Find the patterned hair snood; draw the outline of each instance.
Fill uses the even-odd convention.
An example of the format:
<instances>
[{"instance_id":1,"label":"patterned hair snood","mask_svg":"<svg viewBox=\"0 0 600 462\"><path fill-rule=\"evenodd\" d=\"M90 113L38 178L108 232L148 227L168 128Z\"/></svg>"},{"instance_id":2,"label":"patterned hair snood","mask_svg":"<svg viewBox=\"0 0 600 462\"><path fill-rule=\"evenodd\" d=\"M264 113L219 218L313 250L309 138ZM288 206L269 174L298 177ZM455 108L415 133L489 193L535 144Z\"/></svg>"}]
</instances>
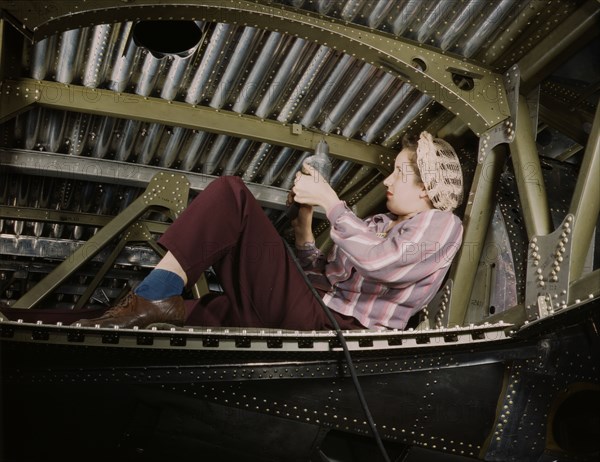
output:
<instances>
[{"instance_id":1,"label":"patterned hair snood","mask_svg":"<svg viewBox=\"0 0 600 462\"><path fill-rule=\"evenodd\" d=\"M451 145L442 139L433 137L430 133L423 131L420 136L417 146L417 165L428 195L434 207L443 211L453 211L463 202L463 179L461 166L457 155Z\"/></svg>"}]
</instances>

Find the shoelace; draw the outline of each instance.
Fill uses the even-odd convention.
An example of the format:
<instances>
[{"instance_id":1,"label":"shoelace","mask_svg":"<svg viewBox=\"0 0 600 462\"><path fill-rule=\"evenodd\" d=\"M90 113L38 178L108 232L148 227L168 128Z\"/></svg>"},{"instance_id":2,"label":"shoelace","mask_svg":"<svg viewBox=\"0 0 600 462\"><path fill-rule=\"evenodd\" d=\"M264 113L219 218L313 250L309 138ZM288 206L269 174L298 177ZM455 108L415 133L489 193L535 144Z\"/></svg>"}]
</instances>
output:
<instances>
[{"instance_id":1,"label":"shoelace","mask_svg":"<svg viewBox=\"0 0 600 462\"><path fill-rule=\"evenodd\" d=\"M104 315L107 316L115 317L133 312L133 305L134 307L133 300L134 295L131 291L126 297L121 300L118 304L108 310Z\"/></svg>"}]
</instances>

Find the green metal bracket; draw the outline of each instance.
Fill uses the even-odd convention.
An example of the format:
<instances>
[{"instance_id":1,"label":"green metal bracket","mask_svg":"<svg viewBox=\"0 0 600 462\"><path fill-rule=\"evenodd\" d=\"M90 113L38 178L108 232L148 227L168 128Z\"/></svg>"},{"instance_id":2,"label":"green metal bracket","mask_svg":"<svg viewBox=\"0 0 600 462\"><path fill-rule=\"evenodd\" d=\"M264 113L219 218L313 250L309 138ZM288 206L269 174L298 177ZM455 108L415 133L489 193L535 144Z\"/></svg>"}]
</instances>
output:
<instances>
[{"instance_id":1,"label":"green metal bracket","mask_svg":"<svg viewBox=\"0 0 600 462\"><path fill-rule=\"evenodd\" d=\"M83 265L90 260L105 246L133 224L145 212L152 209L166 209L171 219L175 219L187 206L189 190L189 183L185 176L178 174L162 172L153 177L144 193L113 219L82 246L30 290L14 303L12 307L28 309L34 307Z\"/></svg>"},{"instance_id":2,"label":"green metal bracket","mask_svg":"<svg viewBox=\"0 0 600 462\"><path fill-rule=\"evenodd\" d=\"M492 127L480 136L478 151L478 163L483 163L485 159L497 145L513 142L516 134L515 127L519 111L520 72L520 69L515 65L510 68L504 75L504 84L507 94L507 103L510 110L510 117L506 118L503 122Z\"/></svg>"},{"instance_id":3,"label":"green metal bracket","mask_svg":"<svg viewBox=\"0 0 600 462\"><path fill-rule=\"evenodd\" d=\"M37 99L36 96L37 90L33 89L30 92L30 88L15 81L0 81L0 124L1 124L32 108Z\"/></svg>"},{"instance_id":4,"label":"green metal bracket","mask_svg":"<svg viewBox=\"0 0 600 462\"><path fill-rule=\"evenodd\" d=\"M532 321L552 314L556 311L567 307L569 298L569 276L572 257L573 240L571 239L572 229L574 225L574 215L568 214L559 228L552 233L545 235L534 236L530 241L528 252L526 281L525 306L528 320Z\"/></svg>"}]
</instances>

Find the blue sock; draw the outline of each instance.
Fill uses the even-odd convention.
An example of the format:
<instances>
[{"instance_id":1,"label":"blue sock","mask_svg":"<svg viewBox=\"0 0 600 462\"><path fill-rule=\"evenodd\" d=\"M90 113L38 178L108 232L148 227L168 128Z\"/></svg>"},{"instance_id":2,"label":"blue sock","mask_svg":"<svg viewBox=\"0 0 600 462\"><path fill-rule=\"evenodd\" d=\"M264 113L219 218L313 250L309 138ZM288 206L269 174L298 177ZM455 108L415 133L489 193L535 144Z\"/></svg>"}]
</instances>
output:
<instances>
[{"instance_id":1,"label":"blue sock","mask_svg":"<svg viewBox=\"0 0 600 462\"><path fill-rule=\"evenodd\" d=\"M181 295L184 288L184 282L182 278L176 274L170 271L159 269L153 269L148 275L138 286L134 291L135 294L148 300L152 300L153 301L165 299L175 295Z\"/></svg>"}]
</instances>

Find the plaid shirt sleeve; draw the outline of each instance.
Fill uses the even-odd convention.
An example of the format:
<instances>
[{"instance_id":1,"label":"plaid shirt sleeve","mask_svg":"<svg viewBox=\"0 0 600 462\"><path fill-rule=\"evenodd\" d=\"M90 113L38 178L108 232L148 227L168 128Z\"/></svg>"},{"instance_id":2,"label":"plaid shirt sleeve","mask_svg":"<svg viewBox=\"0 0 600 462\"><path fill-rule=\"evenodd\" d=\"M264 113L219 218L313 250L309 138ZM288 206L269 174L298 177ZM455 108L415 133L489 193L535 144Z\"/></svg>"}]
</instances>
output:
<instances>
[{"instance_id":1,"label":"plaid shirt sleeve","mask_svg":"<svg viewBox=\"0 0 600 462\"><path fill-rule=\"evenodd\" d=\"M331 238L353 265L358 273L369 280L396 287L411 284L424 278L441 268L449 266L460 242L462 235L462 227L458 218L450 212L443 212L435 209L420 213L403 222L385 237L378 235L369 225L369 221L364 221L357 217L342 201L329 211L328 218L331 223Z\"/></svg>"},{"instance_id":2,"label":"plaid shirt sleeve","mask_svg":"<svg viewBox=\"0 0 600 462\"><path fill-rule=\"evenodd\" d=\"M319 270L324 268L326 262L325 257L321 251L316 247L315 242L308 242L301 246L296 245L295 249L297 257L301 267L306 270Z\"/></svg>"}]
</instances>

